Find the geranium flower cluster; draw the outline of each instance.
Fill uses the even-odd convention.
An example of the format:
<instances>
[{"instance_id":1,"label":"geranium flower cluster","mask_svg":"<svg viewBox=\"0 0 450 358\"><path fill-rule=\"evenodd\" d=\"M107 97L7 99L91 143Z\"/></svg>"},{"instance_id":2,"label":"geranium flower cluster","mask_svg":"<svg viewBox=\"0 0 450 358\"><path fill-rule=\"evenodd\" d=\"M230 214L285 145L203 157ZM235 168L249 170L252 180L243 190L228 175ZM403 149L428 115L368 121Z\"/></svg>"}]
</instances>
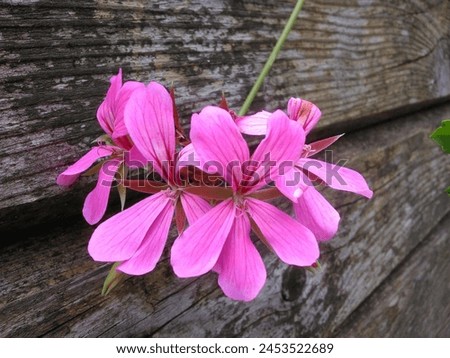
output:
<instances>
[{"instance_id":1,"label":"geranium flower cluster","mask_svg":"<svg viewBox=\"0 0 450 358\"><path fill-rule=\"evenodd\" d=\"M336 141L340 135L305 145L307 135L319 121L321 112L314 104L296 97L288 100L287 113L279 109L272 113L265 111L249 116L240 117L228 108L224 99L219 106L208 106L192 116L189 136L185 135L179 122L173 94L159 83L122 82L122 72L111 78L111 86L97 112L97 119L106 134L99 139L99 144L61 174L57 180L58 185L69 186L84 172L91 174L98 171L98 182L85 200L83 214L89 224L97 224L105 214L112 184L116 182L120 190L130 189L147 193L148 197L106 220L96 228L89 242L88 252L95 261L117 263L116 270L131 275L144 275L154 269L166 245L171 225L174 221L179 233L170 250L170 263L177 277L194 277L213 271L217 273L219 285L227 296L236 300L249 301L256 297L264 285L266 278L266 270L262 259L250 236L252 230L260 240L286 264L305 267L314 266L319 257L319 242L332 238L337 233L340 215L315 187L315 183L324 183L335 189L353 192L370 198L372 193L363 177L353 170L310 158ZM295 218L288 215L268 201L283 195L293 203ZM263 138L252 153L243 134ZM130 169L137 169L147 174L145 179L129 177Z\"/></svg>"}]
</instances>

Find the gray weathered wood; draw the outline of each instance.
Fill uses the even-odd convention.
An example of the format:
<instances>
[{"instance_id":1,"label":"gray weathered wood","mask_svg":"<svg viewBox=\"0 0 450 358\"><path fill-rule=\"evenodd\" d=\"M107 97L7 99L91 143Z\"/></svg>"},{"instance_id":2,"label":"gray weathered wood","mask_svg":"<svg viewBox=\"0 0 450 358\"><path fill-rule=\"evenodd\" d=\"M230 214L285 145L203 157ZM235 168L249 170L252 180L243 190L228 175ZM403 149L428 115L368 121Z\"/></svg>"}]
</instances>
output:
<instances>
[{"instance_id":1,"label":"gray weathered wood","mask_svg":"<svg viewBox=\"0 0 450 358\"><path fill-rule=\"evenodd\" d=\"M428 137L441 118L450 116L450 103L347 135L333 147L335 158L349 158L348 165L362 172L376 192L371 202L348 193L326 192L331 201L338 207L342 217L340 233L335 239L322 245L322 271L316 274L285 266L262 246L258 245L267 266L268 280L259 297L250 303L238 303L225 298L217 287L215 274L210 273L200 278L185 280L175 278L167 262L167 252L155 272L145 277L132 277L107 297L100 296L100 288L109 267L91 261L86 252L86 246L92 229L85 224L50 228L48 234L31 236L25 240L5 248L0 252L0 336L160 336L285 336L328 336L337 331L341 325L412 252L414 257L423 250L423 258L430 270L436 270L433 257L420 245L449 210L448 198L444 191L448 184L449 160ZM425 312L440 321L424 326L433 335L438 335L437 327L442 327L446 318L436 313L445 309L447 302L430 306ZM417 304L413 310L399 305L399 313L408 322L411 315L421 316L421 306ZM448 221L443 222L448 230Z\"/></svg>"},{"instance_id":2,"label":"gray weathered wood","mask_svg":"<svg viewBox=\"0 0 450 358\"><path fill-rule=\"evenodd\" d=\"M1 174L0 213L0 230L11 230L49 221L62 221L61 212L68 214L80 213L82 193L68 194L55 186L54 181L57 174L84 153L100 132L95 119L95 112L107 87L107 80L120 66L124 68L126 77L146 81L153 79L176 86L184 124L188 121L190 113L217 101L223 90L234 108L239 107L261 68L293 6L294 1L157 1L145 2L133 0L4 1L0 2L0 170ZM323 111L322 131L329 133L366 125L435 101L443 100L450 95L449 35L450 9L449 0L371 1L352 0L344 1L306 1L301 16L254 105L254 109L284 107L288 96L302 96L316 102ZM76 190L88 190L81 183Z\"/></svg>"},{"instance_id":3,"label":"gray weathered wood","mask_svg":"<svg viewBox=\"0 0 450 358\"><path fill-rule=\"evenodd\" d=\"M413 252L389 277L347 320L343 328L338 331L338 336L367 337L450 337L450 301L449 297L450 289L450 263L449 259L450 247L450 216L447 216L439 225Z\"/></svg>"}]
</instances>

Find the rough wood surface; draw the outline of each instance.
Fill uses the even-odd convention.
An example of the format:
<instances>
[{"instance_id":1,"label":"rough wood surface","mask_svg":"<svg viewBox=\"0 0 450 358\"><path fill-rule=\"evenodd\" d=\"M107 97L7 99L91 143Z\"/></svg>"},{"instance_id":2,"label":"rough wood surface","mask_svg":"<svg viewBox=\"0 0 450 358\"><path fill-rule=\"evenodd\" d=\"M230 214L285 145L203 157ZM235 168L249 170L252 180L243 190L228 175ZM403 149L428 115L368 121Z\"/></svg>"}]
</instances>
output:
<instances>
[{"instance_id":1,"label":"rough wood surface","mask_svg":"<svg viewBox=\"0 0 450 358\"><path fill-rule=\"evenodd\" d=\"M250 303L238 303L225 298L217 286L215 274L211 273L196 279L182 280L174 277L166 259L162 260L157 270L148 276L131 278L107 297L100 296L100 288L109 267L91 261L86 252L86 246L92 229L85 224L49 228L46 235L33 235L0 251L0 336L209 336L277 337L324 336L333 335L346 320L386 279L406 259L420 255L429 270L438 270L440 264L421 243L429 239L441 247L440 240L433 239L437 234L429 236L435 226L450 211L449 200L444 190L448 185L449 160L429 138L429 134L442 118L450 116L450 103L436 108L374 126L345 136L334 148L335 158L349 158L349 166L363 172L376 193L371 201L349 194L327 191L328 196L338 207L343 219L339 236L322 247L323 271L313 274L283 264L258 244L268 269L268 280L259 297ZM422 303L415 301L415 310L399 305L398 320L412 321L410 315L432 314L436 321L422 327L430 336L439 335L447 317L438 314L448 309L448 301L437 301L422 312ZM445 290L448 298L448 286L429 285L429 289ZM443 224L448 237L448 218Z\"/></svg>"},{"instance_id":2,"label":"rough wood surface","mask_svg":"<svg viewBox=\"0 0 450 358\"><path fill-rule=\"evenodd\" d=\"M2 0L0 4L0 210L0 231L16 229L53 220L64 220L60 213L78 213L81 206L81 192L67 194L56 187L54 181L57 174L87 150L91 142L101 132L93 116L107 87L107 79L123 66L127 77L147 81L152 79L176 86L184 123L189 119L189 113L218 100L223 90L234 107L239 107L265 61L293 6L294 1L234 1L175 1L71 0L62 2L54 0ZM344 2L319 0L306 2L302 14L253 107L284 107L288 96L298 95L316 102L324 112L321 130L329 133L367 125L393 114L444 99L450 95L449 34L450 8L448 0L348 0ZM81 183L76 190L87 190Z\"/></svg>"},{"instance_id":3,"label":"rough wood surface","mask_svg":"<svg viewBox=\"0 0 450 358\"><path fill-rule=\"evenodd\" d=\"M365 337L450 337L450 302L449 298L450 288L450 263L449 259L450 247L450 216L447 216L429 236L415 248L411 256L406 259L389 277L347 320L347 324L338 332L338 336ZM420 314L416 313L420 306Z\"/></svg>"}]
</instances>

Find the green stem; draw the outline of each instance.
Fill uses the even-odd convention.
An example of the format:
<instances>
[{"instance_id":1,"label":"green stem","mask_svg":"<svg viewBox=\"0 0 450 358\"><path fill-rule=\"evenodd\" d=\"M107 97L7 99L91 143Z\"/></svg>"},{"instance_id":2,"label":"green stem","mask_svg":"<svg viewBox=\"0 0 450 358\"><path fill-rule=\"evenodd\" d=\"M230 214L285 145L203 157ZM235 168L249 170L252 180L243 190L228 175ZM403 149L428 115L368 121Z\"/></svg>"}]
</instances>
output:
<instances>
[{"instance_id":1,"label":"green stem","mask_svg":"<svg viewBox=\"0 0 450 358\"><path fill-rule=\"evenodd\" d=\"M257 80L253 86L244 103L242 107L239 112L239 116L244 116L247 112L262 84L265 78L269 72L290 32L300 12L304 2L304 0L298 0L296 5L287 23L284 28L282 33L277 42L271 53L260 74Z\"/></svg>"}]
</instances>

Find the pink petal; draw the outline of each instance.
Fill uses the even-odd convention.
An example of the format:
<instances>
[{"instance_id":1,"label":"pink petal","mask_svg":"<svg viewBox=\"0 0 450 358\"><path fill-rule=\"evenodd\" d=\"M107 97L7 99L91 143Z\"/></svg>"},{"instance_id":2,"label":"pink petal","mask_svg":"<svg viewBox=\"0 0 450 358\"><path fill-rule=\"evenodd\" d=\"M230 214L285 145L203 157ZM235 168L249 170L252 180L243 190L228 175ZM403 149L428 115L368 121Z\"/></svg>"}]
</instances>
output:
<instances>
[{"instance_id":1,"label":"pink petal","mask_svg":"<svg viewBox=\"0 0 450 358\"><path fill-rule=\"evenodd\" d=\"M190 137L195 151L203 166L204 171L211 173L216 172L223 176L228 183L234 186L241 181L241 164L249 159L249 151L248 146L234 121L228 111L218 107L208 106L203 109L200 113L192 116ZM206 165L211 164L210 171Z\"/></svg>"},{"instance_id":2,"label":"pink petal","mask_svg":"<svg viewBox=\"0 0 450 358\"><path fill-rule=\"evenodd\" d=\"M113 153L116 148L109 146L98 146L93 148L76 162L59 175L56 181L58 185L64 186L68 186L74 183L80 175L90 167L100 158L109 156Z\"/></svg>"},{"instance_id":3,"label":"pink petal","mask_svg":"<svg viewBox=\"0 0 450 358\"><path fill-rule=\"evenodd\" d=\"M194 166L200 169L202 169L201 160L200 162L199 157L195 152L192 143L186 146L178 153L178 157L176 165L176 172L178 173L181 168L188 166Z\"/></svg>"},{"instance_id":4,"label":"pink petal","mask_svg":"<svg viewBox=\"0 0 450 358\"><path fill-rule=\"evenodd\" d=\"M306 156L308 157L316 154L322 151L330 146L345 134L341 134L335 136L323 139L309 144L309 148L308 152Z\"/></svg>"},{"instance_id":5,"label":"pink petal","mask_svg":"<svg viewBox=\"0 0 450 358\"><path fill-rule=\"evenodd\" d=\"M194 148L192 144L193 143L191 143L182 148L178 154L178 160L179 162L183 162L183 166L191 165L193 164L189 164L193 161L195 154ZM184 162L187 162L187 164L184 164Z\"/></svg>"},{"instance_id":6,"label":"pink petal","mask_svg":"<svg viewBox=\"0 0 450 358\"><path fill-rule=\"evenodd\" d=\"M140 168L144 167L147 163L147 159L142 155L136 147L137 146L132 146L132 148L124 154L124 159L127 166L131 168Z\"/></svg>"},{"instance_id":7,"label":"pink petal","mask_svg":"<svg viewBox=\"0 0 450 358\"><path fill-rule=\"evenodd\" d=\"M307 171L315 175L321 179L334 189L353 192L366 197L370 199L374 193L369 188L367 183L361 174L351 169L345 167L341 167L331 163L324 162L319 160L307 158L302 158L297 163L298 166Z\"/></svg>"},{"instance_id":8,"label":"pink petal","mask_svg":"<svg viewBox=\"0 0 450 358\"><path fill-rule=\"evenodd\" d=\"M266 137L262 140L252 156L251 161L255 163L256 167L254 172L248 171L248 173L253 179L248 184L244 184L248 187L248 192L254 191L260 187L270 183L279 175L280 166L291 166L299 159L304 143L305 137L303 129L299 124L289 119L284 112L277 110L271 116L268 120L268 129Z\"/></svg>"},{"instance_id":9,"label":"pink petal","mask_svg":"<svg viewBox=\"0 0 450 358\"><path fill-rule=\"evenodd\" d=\"M136 252L147 235L153 223L165 209L168 206L173 206L173 201L164 191L149 197L141 201L129 208L115 215L98 226L94 232L89 242L88 249L89 253L94 260L106 262L122 261L131 258Z\"/></svg>"},{"instance_id":10,"label":"pink petal","mask_svg":"<svg viewBox=\"0 0 450 358\"><path fill-rule=\"evenodd\" d=\"M283 261L288 264L300 266L310 266L315 263L319 256L319 249L318 244L313 234L310 230L288 215L277 208L263 201L248 198L246 201L248 212L251 216L271 247L279 257Z\"/></svg>"},{"instance_id":11,"label":"pink petal","mask_svg":"<svg viewBox=\"0 0 450 358\"><path fill-rule=\"evenodd\" d=\"M236 122L241 132L250 135L265 135L267 131L267 124L268 118L273 114L266 111L262 111L255 114L249 116L241 117L237 117Z\"/></svg>"},{"instance_id":12,"label":"pink petal","mask_svg":"<svg viewBox=\"0 0 450 358\"><path fill-rule=\"evenodd\" d=\"M105 99L100 106L97 112L97 116L99 123L106 133L111 136L120 147L127 150L131 148L132 144L127 137L128 133L124 121L124 109L133 91L139 88L146 88L143 83L132 81L126 82L122 87L122 72L120 68L118 75L111 78L111 85L108 91Z\"/></svg>"},{"instance_id":13,"label":"pink petal","mask_svg":"<svg viewBox=\"0 0 450 358\"><path fill-rule=\"evenodd\" d=\"M142 275L151 271L154 269L162 254L168 235L174 212L174 206L172 202L168 205L166 205L162 211L152 224L149 229L141 245L131 258L123 262L118 266L118 270L131 275Z\"/></svg>"},{"instance_id":14,"label":"pink petal","mask_svg":"<svg viewBox=\"0 0 450 358\"><path fill-rule=\"evenodd\" d=\"M303 127L306 135L315 127L321 116L321 112L317 106L310 102L303 99L297 98L291 98L288 102L288 106L287 110L289 118L299 122Z\"/></svg>"},{"instance_id":15,"label":"pink petal","mask_svg":"<svg viewBox=\"0 0 450 358\"><path fill-rule=\"evenodd\" d=\"M142 83L134 81L129 81L124 83L117 95L114 104L114 127L112 135L113 139L128 135L128 131L125 125L124 116L125 107L129 99L133 92L137 89L144 89L145 85Z\"/></svg>"},{"instance_id":16,"label":"pink petal","mask_svg":"<svg viewBox=\"0 0 450 358\"><path fill-rule=\"evenodd\" d=\"M318 241L323 241L331 239L336 233L338 229L340 219L340 215L326 199L313 187L309 187L298 200L298 203L293 205L296 216L298 221L312 231Z\"/></svg>"},{"instance_id":17,"label":"pink petal","mask_svg":"<svg viewBox=\"0 0 450 358\"><path fill-rule=\"evenodd\" d=\"M91 225L98 223L105 214L108 202L111 186L117 171L122 162L120 159L114 159L104 162L100 170L96 186L87 196L84 203L83 211L83 215L87 222Z\"/></svg>"},{"instance_id":18,"label":"pink petal","mask_svg":"<svg viewBox=\"0 0 450 358\"><path fill-rule=\"evenodd\" d=\"M230 231L235 218L235 213L236 209L233 201L229 199L217 205L196 221L177 238L174 243L171 252L171 264L177 276L182 277L191 277L201 275L211 270L217 261Z\"/></svg>"},{"instance_id":19,"label":"pink petal","mask_svg":"<svg viewBox=\"0 0 450 358\"><path fill-rule=\"evenodd\" d=\"M155 82L151 82L146 89L136 89L132 94L125 108L124 119L130 136L138 150L150 161L152 161L153 167L167 180L170 175L167 169L168 162L174 160L175 148L175 131L173 115L173 107L172 100L168 91L161 85Z\"/></svg>"},{"instance_id":20,"label":"pink petal","mask_svg":"<svg viewBox=\"0 0 450 358\"><path fill-rule=\"evenodd\" d=\"M276 186L282 194L295 203L296 203L306 189L312 184L307 177L302 171L295 167L288 168L280 168L280 173L285 173L278 176L275 180L275 184Z\"/></svg>"},{"instance_id":21,"label":"pink petal","mask_svg":"<svg viewBox=\"0 0 450 358\"><path fill-rule=\"evenodd\" d=\"M122 71L120 68L118 74L110 78L110 86L107 92L106 96L104 100L99 107L97 111L97 118L99 123L102 128L107 134L111 136L114 130L114 117L113 108L117 94L118 94L122 85Z\"/></svg>"},{"instance_id":22,"label":"pink petal","mask_svg":"<svg viewBox=\"0 0 450 358\"><path fill-rule=\"evenodd\" d=\"M191 225L212 208L210 204L205 200L195 195L185 192L183 192L180 196L181 203L187 219L190 225Z\"/></svg>"},{"instance_id":23,"label":"pink petal","mask_svg":"<svg viewBox=\"0 0 450 358\"><path fill-rule=\"evenodd\" d=\"M266 272L263 260L250 239L250 223L247 215L243 214L236 217L233 226L225 243L219 258L215 267L215 271L219 273L218 282L224 293L233 300L250 301L256 297L264 285L266 278Z\"/></svg>"},{"instance_id":24,"label":"pink petal","mask_svg":"<svg viewBox=\"0 0 450 358\"><path fill-rule=\"evenodd\" d=\"M118 137L113 139L113 141L116 145L124 150L130 150L133 146L133 144L130 139L128 135L126 135L124 136Z\"/></svg>"}]
</instances>

